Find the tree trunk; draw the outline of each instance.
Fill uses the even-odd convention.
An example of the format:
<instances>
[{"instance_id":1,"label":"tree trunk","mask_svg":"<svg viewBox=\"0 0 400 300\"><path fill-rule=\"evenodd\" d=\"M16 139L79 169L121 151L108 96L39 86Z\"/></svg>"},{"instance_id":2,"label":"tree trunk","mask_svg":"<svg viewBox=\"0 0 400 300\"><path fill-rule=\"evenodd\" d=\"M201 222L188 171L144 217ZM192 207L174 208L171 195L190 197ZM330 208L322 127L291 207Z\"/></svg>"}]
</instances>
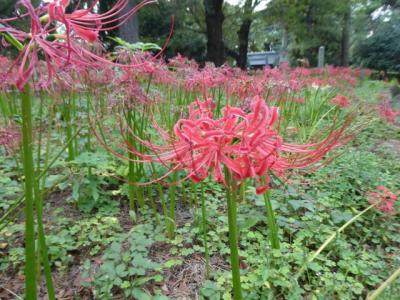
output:
<instances>
[{"instance_id":1,"label":"tree trunk","mask_svg":"<svg viewBox=\"0 0 400 300\"><path fill-rule=\"evenodd\" d=\"M346 11L343 17L343 23L341 39L341 48L340 61L340 65L345 67L349 66L349 60L350 36L351 16L351 7L349 4L346 10Z\"/></svg>"},{"instance_id":2,"label":"tree trunk","mask_svg":"<svg viewBox=\"0 0 400 300\"><path fill-rule=\"evenodd\" d=\"M221 66L225 61L225 49L223 39L223 26L224 17L222 7L223 9L223 0L204 0L205 14L206 23L207 45L207 60L213 62L217 66Z\"/></svg>"},{"instance_id":3,"label":"tree trunk","mask_svg":"<svg viewBox=\"0 0 400 300\"><path fill-rule=\"evenodd\" d=\"M243 70L247 68L247 58L249 39L249 35L252 22L252 19L248 18L246 18L242 23L238 32L239 44L239 53L237 61L237 66Z\"/></svg>"},{"instance_id":4,"label":"tree trunk","mask_svg":"<svg viewBox=\"0 0 400 300\"><path fill-rule=\"evenodd\" d=\"M279 61L280 63L289 61L288 60L288 42L289 36L288 38L289 33L288 32L288 28L285 26L283 29L282 42L281 46L280 57Z\"/></svg>"},{"instance_id":5,"label":"tree trunk","mask_svg":"<svg viewBox=\"0 0 400 300\"><path fill-rule=\"evenodd\" d=\"M139 41L139 26L137 14L135 14L132 16L122 24L120 26L118 29L119 33L119 37L126 41L130 43L135 43ZM125 8L119 13L120 16L126 13L134 8L136 4L136 1L129 1Z\"/></svg>"}]
</instances>

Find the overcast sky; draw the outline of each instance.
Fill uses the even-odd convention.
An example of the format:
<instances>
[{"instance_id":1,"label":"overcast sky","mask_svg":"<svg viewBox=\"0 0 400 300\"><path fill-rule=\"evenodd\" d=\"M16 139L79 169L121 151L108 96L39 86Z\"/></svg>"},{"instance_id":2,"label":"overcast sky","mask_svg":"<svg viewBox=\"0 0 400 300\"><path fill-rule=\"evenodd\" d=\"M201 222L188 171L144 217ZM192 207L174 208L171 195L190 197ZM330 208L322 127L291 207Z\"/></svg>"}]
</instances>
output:
<instances>
[{"instance_id":1,"label":"overcast sky","mask_svg":"<svg viewBox=\"0 0 400 300\"><path fill-rule=\"evenodd\" d=\"M266 4L271 0L262 0L260 4L257 8L257 10L258 10L262 9L266 7ZM243 2L245 0L226 0L226 2L234 5L238 4Z\"/></svg>"}]
</instances>

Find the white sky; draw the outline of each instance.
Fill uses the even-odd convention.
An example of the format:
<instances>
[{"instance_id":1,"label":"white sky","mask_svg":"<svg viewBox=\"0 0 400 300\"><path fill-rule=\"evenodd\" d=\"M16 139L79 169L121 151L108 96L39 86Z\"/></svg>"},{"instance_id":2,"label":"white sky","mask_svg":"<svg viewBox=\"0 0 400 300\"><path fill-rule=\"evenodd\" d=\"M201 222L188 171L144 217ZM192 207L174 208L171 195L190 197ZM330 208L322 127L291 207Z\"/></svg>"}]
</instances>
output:
<instances>
[{"instance_id":1,"label":"white sky","mask_svg":"<svg viewBox=\"0 0 400 300\"><path fill-rule=\"evenodd\" d=\"M258 7L257 6L256 10L260 10L264 9L267 5L267 3L271 0L262 0ZM228 3L234 5L240 4L245 1L243 0L224 0Z\"/></svg>"}]
</instances>

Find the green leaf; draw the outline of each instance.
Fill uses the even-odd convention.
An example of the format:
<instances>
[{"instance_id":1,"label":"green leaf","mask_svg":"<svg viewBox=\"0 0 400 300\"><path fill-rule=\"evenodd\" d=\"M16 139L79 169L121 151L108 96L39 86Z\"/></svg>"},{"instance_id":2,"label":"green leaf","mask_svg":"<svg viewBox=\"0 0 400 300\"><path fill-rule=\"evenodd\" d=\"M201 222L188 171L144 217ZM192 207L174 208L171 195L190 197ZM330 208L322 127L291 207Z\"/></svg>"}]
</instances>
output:
<instances>
[{"instance_id":1,"label":"green leaf","mask_svg":"<svg viewBox=\"0 0 400 300\"><path fill-rule=\"evenodd\" d=\"M353 217L352 213L348 212L332 211L334 212L331 212L332 221L336 224L343 223L348 221Z\"/></svg>"},{"instance_id":2,"label":"green leaf","mask_svg":"<svg viewBox=\"0 0 400 300\"><path fill-rule=\"evenodd\" d=\"M248 216L246 219L238 224L240 229L243 230L248 230L264 219L259 216Z\"/></svg>"},{"instance_id":3,"label":"green leaf","mask_svg":"<svg viewBox=\"0 0 400 300\"><path fill-rule=\"evenodd\" d=\"M300 210L298 209L304 208L310 211L315 211L315 209L314 205L311 201L305 200L289 200L288 202L292 207L295 210Z\"/></svg>"},{"instance_id":4,"label":"green leaf","mask_svg":"<svg viewBox=\"0 0 400 300\"><path fill-rule=\"evenodd\" d=\"M163 295L157 295L153 296L152 300L169 300L169 298Z\"/></svg>"},{"instance_id":5,"label":"green leaf","mask_svg":"<svg viewBox=\"0 0 400 300\"><path fill-rule=\"evenodd\" d=\"M176 259L171 259L164 263L164 267L166 268L170 268L174 266L178 266L183 264L182 260Z\"/></svg>"},{"instance_id":6,"label":"green leaf","mask_svg":"<svg viewBox=\"0 0 400 300\"><path fill-rule=\"evenodd\" d=\"M151 298L148 294L141 290L137 288L133 288L131 293L134 298L134 299L139 300L151 300Z\"/></svg>"},{"instance_id":7,"label":"green leaf","mask_svg":"<svg viewBox=\"0 0 400 300\"><path fill-rule=\"evenodd\" d=\"M116 268L115 270L116 274L120 277L124 277L126 276L128 272L127 273L125 265L121 264L119 264Z\"/></svg>"},{"instance_id":8,"label":"green leaf","mask_svg":"<svg viewBox=\"0 0 400 300\"><path fill-rule=\"evenodd\" d=\"M105 170L109 168L109 161L108 156L106 153L98 152L83 152L70 163L72 163L79 166L86 167L88 166L93 167L99 169Z\"/></svg>"}]
</instances>

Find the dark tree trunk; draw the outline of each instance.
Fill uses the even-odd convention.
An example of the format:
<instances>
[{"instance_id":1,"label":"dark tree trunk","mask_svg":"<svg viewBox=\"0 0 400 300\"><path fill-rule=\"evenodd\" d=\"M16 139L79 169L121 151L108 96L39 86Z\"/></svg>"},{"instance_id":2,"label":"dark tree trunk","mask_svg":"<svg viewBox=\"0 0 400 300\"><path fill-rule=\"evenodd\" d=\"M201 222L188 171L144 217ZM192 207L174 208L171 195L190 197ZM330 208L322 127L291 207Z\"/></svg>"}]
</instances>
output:
<instances>
[{"instance_id":1,"label":"dark tree trunk","mask_svg":"<svg viewBox=\"0 0 400 300\"><path fill-rule=\"evenodd\" d=\"M223 0L204 0L205 14L206 23L207 45L207 60L213 62L217 66L221 66L225 61L225 49L223 39L223 27L224 17L222 7L223 9Z\"/></svg>"},{"instance_id":2,"label":"dark tree trunk","mask_svg":"<svg viewBox=\"0 0 400 300\"><path fill-rule=\"evenodd\" d=\"M237 66L242 69L246 69L247 67L247 58L249 39L249 35L252 22L252 19L248 18L246 18L242 23L238 32L239 44L239 52L237 62Z\"/></svg>"},{"instance_id":3,"label":"dark tree trunk","mask_svg":"<svg viewBox=\"0 0 400 300\"><path fill-rule=\"evenodd\" d=\"M348 6L345 13L343 17L343 23L341 39L341 48L340 61L340 65L345 67L349 66L349 60L350 36L351 16L351 8L349 4Z\"/></svg>"},{"instance_id":4,"label":"dark tree trunk","mask_svg":"<svg viewBox=\"0 0 400 300\"><path fill-rule=\"evenodd\" d=\"M130 43L135 43L139 41L139 26L137 14L135 14L132 16L122 24L120 26L118 29L119 33L119 37L126 41ZM132 9L133 9L136 4L136 1L129 1L125 8L119 13L120 16L123 15Z\"/></svg>"},{"instance_id":5,"label":"dark tree trunk","mask_svg":"<svg viewBox=\"0 0 400 300\"><path fill-rule=\"evenodd\" d=\"M280 52L279 63L286 62L288 62L288 48L289 36L289 32L287 26L284 26L283 28L283 32L281 44L281 48Z\"/></svg>"}]
</instances>

